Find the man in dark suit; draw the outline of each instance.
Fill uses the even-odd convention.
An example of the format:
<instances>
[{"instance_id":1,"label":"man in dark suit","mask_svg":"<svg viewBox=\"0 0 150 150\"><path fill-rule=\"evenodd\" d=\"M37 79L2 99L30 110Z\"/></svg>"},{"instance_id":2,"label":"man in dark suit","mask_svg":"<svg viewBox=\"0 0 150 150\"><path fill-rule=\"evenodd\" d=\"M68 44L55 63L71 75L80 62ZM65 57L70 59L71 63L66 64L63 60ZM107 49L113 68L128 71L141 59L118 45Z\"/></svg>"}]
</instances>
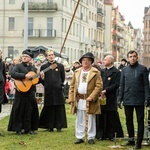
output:
<instances>
[{"instance_id":1,"label":"man in dark suit","mask_svg":"<svg viewBox=\"0 0 150 150\"><path fill-rule=\"evenodd\" d=\"M129 65L122 70L120 85L118 101L119 108L120 107L122 100L123 102L125 112L127 129L130 140L125 144L126 146L135 145L133 149L141 149L141 144L143 139L144 129L144 105L148 106L149 104L150 99L150 95L148 79L148 69L144 66L138 63L138 55L136 51L129 51L127 55L129 63ZM138 126L137 136L137 140L136 144L135 144L134 137L134 131L133 114L135 108Z\"/></svg>"},{"instance_id":2,"label":"man in dark suit","mask_svg":"<svg viewBox=\"0 0 150 150\"><path fill-rule=\"evenodd\" d=\"M106 68L105 68L101 70L101 74L103 82L103 89L101 93L101 97L103 98L106 97L106 105L101 105L101 109L102 113L99 115L97 115L96 121L97 127L96 138L99 140L104 140L108 139L112 141L115 136L115 132L117 137L124 137L123 132L119 117L119 115L117 111L117 91L119 87L120 81L120 71L116 69L117 68L113 65L114 63L114 59L112 55L107 55L104 59L104 61L103 62Z\"/></svg>"}]
</instances>

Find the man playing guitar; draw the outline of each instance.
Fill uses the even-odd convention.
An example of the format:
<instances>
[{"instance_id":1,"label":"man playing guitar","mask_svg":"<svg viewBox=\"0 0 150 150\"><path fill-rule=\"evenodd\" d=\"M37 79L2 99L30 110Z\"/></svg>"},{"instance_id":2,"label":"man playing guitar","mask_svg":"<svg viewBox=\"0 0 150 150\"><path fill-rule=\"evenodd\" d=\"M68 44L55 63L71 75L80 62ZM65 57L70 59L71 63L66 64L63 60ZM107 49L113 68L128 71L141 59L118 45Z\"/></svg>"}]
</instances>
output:
<instances>
[{"instance_id":1,"label":"man playing guitar","mask_svg":"<svg viewBox=\"0 0 150 150\"><path fill-rule=\"evenodd\" d=\"M16 90L15 97L15 98L10 116L10 118L8 126L8 131L16 131L17 134L20 135L22 134L22 130L24 130L24 133L28 134L32 134L36 133L34 131L38 129L39 117L38 107L36 102L35 93L36 89L34 84L32 84L28 91L22 91L20 86L20 90ZM34 72L36 75L36 68L30 63L33 57L33 52L29 49L27 49L22 52L22 61L21 63L16 65L12 71L11 73L11 77L15 80L17 80L21 82L24 87L28 86L25 81L30 82L32 81L30 81L33 77L33 75L28 72Z\"/></svg>"}]
</instances>

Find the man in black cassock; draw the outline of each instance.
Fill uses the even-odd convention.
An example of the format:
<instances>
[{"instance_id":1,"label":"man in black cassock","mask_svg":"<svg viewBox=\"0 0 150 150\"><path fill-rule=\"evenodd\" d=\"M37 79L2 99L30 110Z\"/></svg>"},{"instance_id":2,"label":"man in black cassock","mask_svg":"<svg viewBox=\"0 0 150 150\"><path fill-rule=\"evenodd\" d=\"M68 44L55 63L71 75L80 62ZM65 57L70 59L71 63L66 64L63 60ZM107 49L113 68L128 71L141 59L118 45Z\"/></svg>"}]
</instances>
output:
<instances>
[{"instance_id":1,"label":"man in black cassock","mask_svg":"<svg viewBox=\"0 0 150 150\"><path fill-rule=\"evenodd\" d=\"M114 63L114 59L112 55L107 55L104 59L104 61L103 62L106 68L105 68L101 70L101 74L103 82L103 89L101 93L101 97L106 97L106 105L101 106L101 114L96 116L96 127L97 125L96 134L96 138L99 140L104 140L109 139L111 142L114 138L115 136L115 132L117 137L124 137L122 127L120 121L119 115L117 109L117 91L119 87L120 81L121 72L113 65Z\"/></svg>"},{"instance_id":2,"label":"man in black cassock","mask_svg":"<svg viewBox=\"0 0 150 150\"><path fill-rule=\"evenodd\" d=\"M67 124L65 106L65 100L63 94L62 88L65 78L65 72L64 67L62 64L58 63L54 60L55 56L54 55L54 51L50 50L47 50L46 52L46 56L48 61L47 63L41 66L41 70L43 70L49 67L50 67L50 70L42 74L42 83L44 86L44 94L45 92L44 99L44 106L41 112L40 116L40 120L39 127L47 129L47 131L51 132L55 130L53 129L56 128L57 130L57 132L61 132L62 127L63 128L67 128Z\"/></svg>"},{"instance_id":3,"label":"man in black cassock","mask_svg":"<svg viewBox=\"0 0 150 150\"><path fill-rule=\"evenodd\" d=\"M4 102L4 98L7 97L5 95L4 88L6 80L6 76L5 65L3 61L2 60L2 51L0 50L0 113L2 110L2 105L1 104L5 103Z\"/></svg>"},{"instance_id":4,"label":"man in black cassock","mask_svg":"<svg viewBox=\"0 0 150 150\"><path fill-rule=\"evenodd\" d=\"M21 92L21 90L16 90L15 96L15 100L14 100L9 122L8 127L8 131L16 131L16 134L20 135L22 134L22 130L24 130L24 133L28 134L32 134L36 133L34 131L38 129L39 117L38 107L36 102L35 93L36 90L35 85L32 85L30 89L26 92ZM12 71L11 73L11 77L14 79L22 81L24 79L31 79L33 75L32 75L28 72L32 71L36 73L36 69L31 63L32 57L33 59L33 54L31 50L29 49L28 49L22 52L22 63L16 65Z\"/></svg>"}]
</instances>

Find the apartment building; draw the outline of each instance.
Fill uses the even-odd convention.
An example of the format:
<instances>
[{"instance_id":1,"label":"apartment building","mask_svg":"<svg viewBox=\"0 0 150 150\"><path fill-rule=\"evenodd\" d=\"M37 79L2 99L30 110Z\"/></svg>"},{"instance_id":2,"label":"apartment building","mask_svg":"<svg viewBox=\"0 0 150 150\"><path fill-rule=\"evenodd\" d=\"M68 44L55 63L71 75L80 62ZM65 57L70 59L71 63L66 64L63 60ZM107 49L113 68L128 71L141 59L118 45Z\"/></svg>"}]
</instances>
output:
<instances>
[{"instance_id":1,"label":"apartment building","mask_svg":"<svg viewBox=\"0 0 150 150\"><path fill-rule=\"evenodd\" d=\"M112 53L115 58L116 61L122 61L120 60L124 57L123 53L124 55L124 51L125 37L124 39L125 35L124 37L125 33L125 21L124 17L119 11L118 5L117 7L114 7L113 9L112 28Z\"/></svg>"},{"instance_id":2,"label":"apartment building","mask_svg":"<svg viewBox=\"0 0 150 150\"><path fill-rule=\"evenodd\" d=\"M144 27L143 31L144 37L143 46L144 50L143 55L143 64L149 68L150 68L150 5L149 7L145 7L144 10L144 15L143 19Z\"/></svg>"},{"instance_id":3,"label":"apartment building","mask_svg":"<svg viewBox=\"0 0 150 150\"><path fill-rule=\"evenodd\" d=\"M106 28L105 29L105 44L104 53L109 53L113 55L115 59L115 61L120 61L123 57L124 50L125 38L124 40L125 34L125 25L124 21L125 21L124 17L119 11L118 5L117 7L114 7L114 3L113 0L105 0L105 9L107 12L105 19Z\"/></svg>"},{"instance_id":4,"label":"apartment building","mask_svg":"<svg viewBox=\"0 0 150 150\"><path fill-rule=\"evenodd\" d=\"M42 46L51 47L59 51L61 50L67 32L75 9L77 5L78 0L28 0L28 23L27 21L28 29L28 48L34 48L38 46ZM84 53L89 51L93 52L97 59L101 59L103 56L104 32L104 0L80 0L79 4L66 41L62 52L68 55L70 64L74 60L79 59ZM24 50L24 34L25 24L24 20L25 12L25 0L2 0L0 7L0 24L0 46L3 51L4 57L8 56L14 58L12 57L20 56L22 51Z\"/></svg>"}]
</instances>

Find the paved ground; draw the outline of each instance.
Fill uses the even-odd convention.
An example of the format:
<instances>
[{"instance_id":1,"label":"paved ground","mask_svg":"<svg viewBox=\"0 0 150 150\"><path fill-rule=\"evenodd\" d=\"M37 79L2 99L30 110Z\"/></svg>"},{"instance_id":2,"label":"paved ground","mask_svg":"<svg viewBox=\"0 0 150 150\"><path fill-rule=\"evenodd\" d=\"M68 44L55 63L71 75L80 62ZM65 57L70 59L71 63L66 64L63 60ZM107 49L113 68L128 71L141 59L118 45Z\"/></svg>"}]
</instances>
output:
<instances>
[{"instance_id":1,"label":"paved ground","mask_svg":"<svg viewBox=\"0 0 150 150\"><path fill-rule=\"evenodd\" d=\"M2 105L2 112L0 114L0 120L6 116L10 115L11 110L12 106L12 104L4 104L6 105Z\"/></svg>"}]
</instances>

